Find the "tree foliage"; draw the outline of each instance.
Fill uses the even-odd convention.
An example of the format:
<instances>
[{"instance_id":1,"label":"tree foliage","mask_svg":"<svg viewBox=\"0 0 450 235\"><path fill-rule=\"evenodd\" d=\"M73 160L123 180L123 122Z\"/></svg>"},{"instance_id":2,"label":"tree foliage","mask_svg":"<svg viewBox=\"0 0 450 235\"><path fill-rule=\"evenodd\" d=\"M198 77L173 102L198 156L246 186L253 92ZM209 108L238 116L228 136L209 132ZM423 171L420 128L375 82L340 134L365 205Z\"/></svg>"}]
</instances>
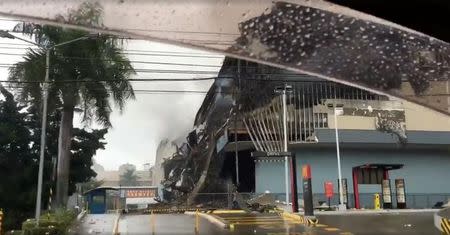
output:
<instances>
[{"instance_id":1,"label":"tree foliage","mask_svg":"<svg viewBox=\"0 0 450 235\"><path fill-rule=\"evenodd\" d=\"M135 174L135 170L133 169L128 169L121 175L120 176L120 185L123 186L139 186L138 179L140 178Z\"/></svg>"},{"instance_id":2,"label":"tree foliage","mask_svg":"<svg viewBox=\"0 0 450 235\"><path fill-rule=\"evenodd\" d=\"M6 228L18 228L23 220L34 215L36 195L40 144L40 129L41 119L40 110L37 105L25 106L20 104L15 100L13 95L0 85L0 92L4 100L0 100L0 207L5 210L4 224ZM71 161L70 184L69 183L70 193L74 192L76 183L89 182L96 174L91 168L93 163L92 158L98 149L103 149L106 144L103 140L107 130L103 129L89 131L75 128L72 140L73 157ZM47 208L50 188L54 188L54 165L57 154L57 139L59 128L59 113L55 111L48 115L47 143L45 151L43 195L42 200L43 208Z\"/></svg>"},{"instance_id":3,"label":"tree foliage","mask_svg":"<svg viewBox=\"0 0 450 235\"><path fill-rule=\"evenodd\" d=\"M122 40L110 35L97 34L93 38L89 32L68 28L28 23L17 24L13 30L31 36L41 47L37 49L28 49L23 60L12 66L9 71L9 80L22 82L19 92L21 102L39 104L41 103L41 85L44 79L46 71L46 54L49 53L50 60L49 73L49 111L61 110L59 121L59 135L57 139L58 153L56 200L56 206L65 208L68 195L71 191L69 175L72 171L69 164L78 164L76 153L71 151L71 144L78 144L71 139L77 131L73 129L73 119L75 110L82 110L82 121L89 125L92 120L107 128L112 126L110 119L113 102L122 111L127 100L135 98L133 88L127 79L135 72L129 60L122 52ZM102 26L102 7L97 3L87 2L82 4L78 8L69 10L67 14L58 16L58 21L91 26ZM93 136L83 136L88 139L103 133L94 133Z\"/></svg>"}]
</instances>

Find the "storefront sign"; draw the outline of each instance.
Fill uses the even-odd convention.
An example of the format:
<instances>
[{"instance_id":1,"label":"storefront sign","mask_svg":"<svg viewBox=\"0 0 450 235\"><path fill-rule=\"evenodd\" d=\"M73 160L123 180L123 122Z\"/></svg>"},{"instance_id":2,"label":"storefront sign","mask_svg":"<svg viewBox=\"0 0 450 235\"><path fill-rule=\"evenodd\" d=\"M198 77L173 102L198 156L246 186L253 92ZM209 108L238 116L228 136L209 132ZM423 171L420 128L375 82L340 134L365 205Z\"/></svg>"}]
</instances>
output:
<instances>
[{"instance_id":1,"label":"storefront sign","mask_svg":"<svg viewBox=\"0 0 450 235\"><path fill-rule=\"evenodd\" d=\"M127 189L126 192L126 198L152 198L156 196L156 189Z\"/></svg>"},{"instance_id":2,"label":"storefront sign","mask_svg":"<svg viewBox=\"0 0 450 235\"><path fill-rule=\"evenodd\" d=\"M405 188L405 184L404 179L395 179L396 193L397 199L397 203L401 203L404 204L406 203Z\"/></svg>"},{"instance_id":3,"label":"storefront sign","mask_svg":"<svg viewBox=\"0 0 450 235\"><path fill-rule=\"evenodd\" d=\"M392 203L391 189L390 184L390 180L386 179L382 181L382 189L383 199L383 203Z\"/></svg>"}]
</instances>

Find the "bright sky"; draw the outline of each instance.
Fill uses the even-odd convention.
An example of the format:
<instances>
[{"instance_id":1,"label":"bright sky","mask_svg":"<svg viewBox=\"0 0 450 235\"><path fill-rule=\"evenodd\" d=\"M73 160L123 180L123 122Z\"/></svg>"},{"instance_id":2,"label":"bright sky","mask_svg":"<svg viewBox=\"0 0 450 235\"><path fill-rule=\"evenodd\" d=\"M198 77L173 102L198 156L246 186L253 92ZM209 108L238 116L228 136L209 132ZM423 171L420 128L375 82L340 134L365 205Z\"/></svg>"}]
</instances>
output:
<instances>
[{"instance_id":1,"label":"bright sky","mask_svg":"<svg viewBox=\"0 0 450 235\"><path fill-rule=\"evenodd\" d=\"M184 136L192 129L194 117L204 98L204 94L184 93L158 94L140 91L157 89L174 90L196 90L207 91L213 81L200 81L188 82L132 82L133 86L136 91L136 100L128 102L122 114L116 108L111 117L113 127L106 136L106 149L99 151L95 157L96 161L108 170L116 170L121 164L128 163L135 164L138 169L142 169L144 163L154 163L156 150L160 140L165 138L174 139ZM138 40L130 40L124 45L130 61L194 64L203 66L189 66L159 65L144 63L132 63L135 69L172 70L195 71L187 73L160 73L139 72L132 78L200 78L217 76L219 70L223 60L223 56L195 50L164 44ZM21 55L7 55L11 54L21 54L25 52L28 45L23 41L0 38L0 80L7 80L8 70L1 64L12 64L21 60ZM11 30L17 22L3 19L0 22L0 29ZM74 121L75 126L82 126L79 119ZM212 71L206 75L197 71ZM169 54L172 56L161 56L161 54Z\"/></svg>"}]
</instances>

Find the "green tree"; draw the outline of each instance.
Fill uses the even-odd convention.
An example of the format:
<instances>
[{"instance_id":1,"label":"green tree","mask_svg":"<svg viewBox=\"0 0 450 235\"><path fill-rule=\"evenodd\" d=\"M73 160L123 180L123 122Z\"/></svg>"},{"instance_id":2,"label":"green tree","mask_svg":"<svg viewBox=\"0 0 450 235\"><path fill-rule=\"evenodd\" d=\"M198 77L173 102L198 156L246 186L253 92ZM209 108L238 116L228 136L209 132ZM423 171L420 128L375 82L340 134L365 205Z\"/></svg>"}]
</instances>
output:
<instances>
[{"instance_id":1,"label":"green tree","mask_svg":"<svg viewBox=\"0 0 450 235\"><path fill-rule=\"evenodd\" d=\"M98 35L97 37L79 41L55 48L50 51L50 61L49 77L51 82L49 86L49 110L60 109L61 115L59 127L56 201L58 206L65 206L69 192L69 182L74 112L76 108L82 110L83 121L89 124L92 120L106 127L110 127L111 100L121 111L126 101L135 97L131 84L126 80L135 72L129 61L121 52L121 41L109 35ZM26 54L23 61L16 64L10 69L9 80L27 82L23 84L21 95L21 102L34 102L39 103L41 98L41 87L29 82L43 81L45 73L45 49L29 49ZM36 42L47 47L88 35L88 32L59 27L24 23L16 26L14 31L20 31L29 35L33 35ZM101 20L102 8L96 3L83 3L79 9L69 11L66 17L60 16L60 20L80 24L95 26L101 26Z\"/></svg>"},{"instance_id":2,"label":"green tree","mask_svg":"<svg viewBox=\"0 0 450 235\"><path fill-rule=\"evenodd\" d=\"M123 186L139 186L138 179L140 178L135 174L135 170L131 169L127 169L121 176L120 174L120 185Z\"/></svg>"},{"instance_id":3,"label":"green tree","mask_svg":"<svg viewBox=\"0 0 450 235\"><path fill-rule=\"evenodd\" d=\"M35 206L38 170L40 129L40 110L34 105L27 107L16 102L13 95L0 85L0 93L5 100L0 100L0 208L4 209L6 214L4 226L8 229L18 228L25 219L33 216ZM98 149L103 149L105 145L104 139L107 129L87 131L75 127L71 151L75 154L71 160L70 182L69 187L73 193L76 184L92 181L96 174L91 168L93 163L92 158ZM59 112L56 110L49 114L48 122L47 142L44 165L43 208L47 208L50 188L53 188L53 182L54 160L57 155L56 139L59 129Z\"/></svg>"},{"instance_id":4,"label":"green tree","mask_svg":"<svg viewBox=\"0 0 450 235\"><path fill-rule=\"evenodd\" d=\"M4 99L0 101L0 208L3 208L6 215L3 224L4 228L11 228L17 223L16 218L21 221L32 214L34 210L35 200L37 168L38 155L33 154L30 144L32 139L30 130L27 121L27 114L22 111L25 107L15 102L13 95L0 85L0 92Z\"/></svg>"}]
</instances>

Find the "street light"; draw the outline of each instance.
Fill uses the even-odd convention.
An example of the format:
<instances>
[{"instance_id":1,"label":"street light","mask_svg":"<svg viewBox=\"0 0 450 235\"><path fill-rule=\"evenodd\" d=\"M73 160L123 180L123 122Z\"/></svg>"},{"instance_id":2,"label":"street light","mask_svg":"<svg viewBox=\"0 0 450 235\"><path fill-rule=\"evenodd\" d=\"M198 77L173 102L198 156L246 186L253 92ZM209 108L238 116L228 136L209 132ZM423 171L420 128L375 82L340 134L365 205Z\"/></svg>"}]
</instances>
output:
<instances>
[{"instance_id":1,"label":"street light","mask_svg":"<svg viewBox=\"0 0 450 235\"><path fill-rule=\"evenodd\" d=\"M0 38L16 39L32 44L41 48L45 50L46 54L46 61L45 76L43 86L43 101L42 122L41 126L40 149L39 171L38 174L38 186L37 191L36 202L35 217L37 224L39 223L41 208L42 189L43 179L44 157L46 141L46 132L47 120L48 98L48 86L49 78L50 56L50 52L57 47L65 45L82 40L87 39L91 37L91 35L81 37L71 40L50 46L41 45L37 43L18 37L4 30L0 30Z\"/></svg>"},{"instance_id":2,"label":"street light","mask_svg":"<svg viewBox=\"0 0 450 235\"><path fill-rule=\"evenodd\" d=\"M283 106L283 125L284 139L283 137L284 142L284 146L283 151L286 152L288 151L287 122L286 98L286 93L288 92L292 92L292 86L287 84L283 85L285 86L275 88L275 93L279 94L281 93L282 94ZM288 156L285 156L285 180L286 200L286 205L289 205L289 174L288 169L289 165L288 160Z\"/></svg>"},{"instance_id":3,"label":"street light","mask_svg":"<svg viewBox=\"0 0 450 235\"><path fill-rule=\"evenodd\" d=\"M342 178L342 174L340 156L339 138L338 129L338 123L337 116L339 115L343 115L343 104L328 104L328 108L333 108L334 113L334 117L335 133L336 145L337 161L338 167L339 195L340 201L338 209L342 211L346 210L347 209L345 204L344 203L343 185Z\"/></svg>"}]
</instances>

